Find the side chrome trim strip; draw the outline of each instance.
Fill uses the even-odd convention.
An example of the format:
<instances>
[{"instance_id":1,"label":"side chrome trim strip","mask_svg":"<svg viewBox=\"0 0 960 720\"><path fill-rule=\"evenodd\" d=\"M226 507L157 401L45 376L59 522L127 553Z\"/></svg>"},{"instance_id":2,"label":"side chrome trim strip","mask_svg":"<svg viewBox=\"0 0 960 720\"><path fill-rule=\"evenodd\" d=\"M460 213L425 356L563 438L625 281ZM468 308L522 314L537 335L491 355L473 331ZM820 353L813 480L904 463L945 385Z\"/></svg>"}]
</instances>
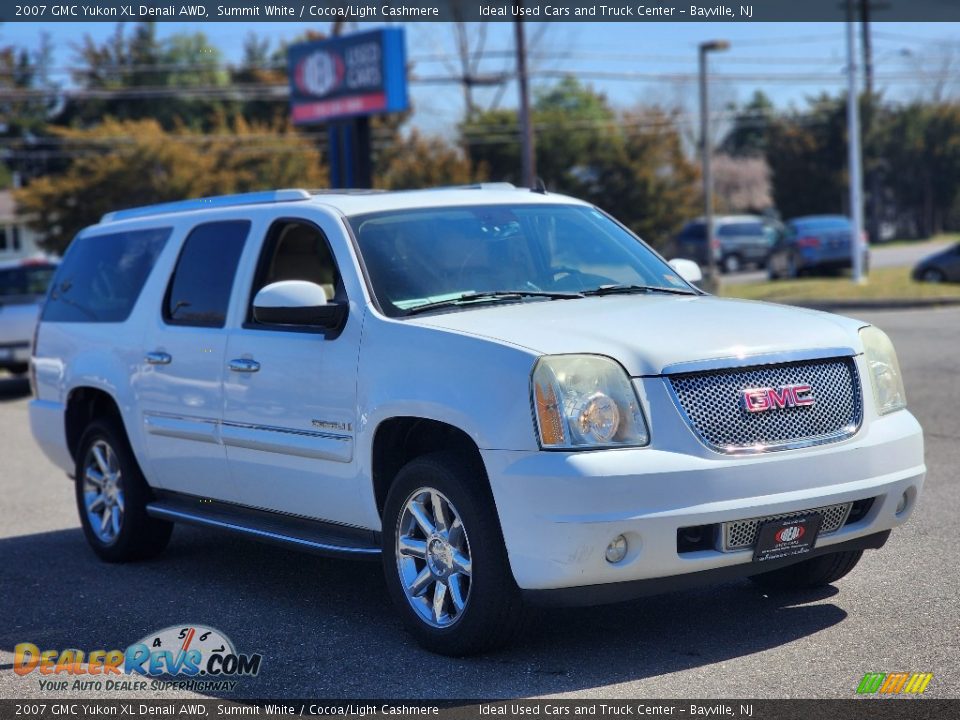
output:
<instances>
[{"instance_id":1,"label":"side chrome trim strip","mask_svg":"<svg viewBox=\"0 0 960 720\"><path fill-rule=\"evenodd\" d=\"M144 425L148 433L155 435L215 444L219 443L217 430L218 422L212 419L198 418L190 418L181 416L152 414L144 413Z\"/></svg>"},{"instance_id":2,"label":"side chrome trim strip","mask_svg":"<svg viewBox=\"0 0 960 720\"><path fill-rule=\"evenodd\" d=\"M260 529L212 518L197 514L189 513L160 506L149 504L146 509L150 516L162 519L185 522L202 526L232 531L252 536L259 539L272 541L328 553L346 554L366 556L372 556L379 555L381 551L377 548L370 548L334 545Z\"/></svg>"},{"instance_id":3,"label":"side chrome trim strip","mask_svg":"<svg viewBox=\"0 0 960 720\"><path fill-rule=\"evenodd\" d=\"M148 433L155 435L262 451L343 462L352 461L353 436L349 434L233 422L170 414L144 413L144 425Z\"/></svg>"},{"instance_id":4,"label":"side chrome trim strip","mask_svg":"<svg viewBox=\"0 0 960 720\"><path fill-rule=\"evenodd\" d=\"M823 348L737 356L729 356L704 360L688 361L670 364L661 369L661 375L683 374L762 365L776 364L853 356L857 354L851 347L836 347L834 348Z\"/></svg>"},{"instance_id":5,"label":"side chrome trim strip","mask_svg":"<svg viewBox=\"0 0 960 720\"><path fill-rule=\"evenodd\" d=\"M352 458L353 440L351 436L322 432L300 430L276 427L223 422L220 433L222 443L227 446L276 453L343 462L350 462Z\"/></svg>"}]
</instances>

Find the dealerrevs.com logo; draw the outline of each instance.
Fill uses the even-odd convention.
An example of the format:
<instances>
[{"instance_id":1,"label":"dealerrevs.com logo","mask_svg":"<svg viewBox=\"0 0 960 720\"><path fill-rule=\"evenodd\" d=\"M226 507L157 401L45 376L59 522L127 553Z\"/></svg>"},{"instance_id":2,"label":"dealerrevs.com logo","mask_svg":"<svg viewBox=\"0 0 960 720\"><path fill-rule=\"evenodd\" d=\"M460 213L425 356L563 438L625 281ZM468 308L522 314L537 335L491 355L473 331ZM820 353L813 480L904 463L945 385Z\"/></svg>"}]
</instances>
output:
<instances>
[{"instance_id":1,"label":"dealerrevs.com logo","mask_svg":"<svg viewBox=\"0 0 960 720\"><path fill-rule=\"evenodd\" d=\"M172 626L146 636L123 650L41 649L33 643L19 643L14 650L14 672L21 676L37 675L40 691L63 691L106 690L139 691L171 686L198 691L233 691L239 678L255 676L259 673L262 655L238 653L231 640L218 630L202 625Z\"/></svg>"}]
</instances>

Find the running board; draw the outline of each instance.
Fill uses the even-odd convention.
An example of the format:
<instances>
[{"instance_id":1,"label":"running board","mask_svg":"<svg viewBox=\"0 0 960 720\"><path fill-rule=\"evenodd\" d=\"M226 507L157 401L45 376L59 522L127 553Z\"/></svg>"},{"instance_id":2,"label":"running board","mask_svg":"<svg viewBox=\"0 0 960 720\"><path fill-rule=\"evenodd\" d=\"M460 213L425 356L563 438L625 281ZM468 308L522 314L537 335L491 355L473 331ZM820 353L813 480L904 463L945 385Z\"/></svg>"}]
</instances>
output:
<instances>
[{"instance_id":1,"label":"running board","mask_svg":"<svg viewBox=\"0 0 960 720\"><path fill-rule=\"evenodd\" d=\"M193 496L160 491L156 500L147 505L147 514L158 519L229 531L262 541L333 557L377 560L381 553L378 534L369 530L319 521L281 513L256 509L230 503L212 501Z\"/></svg>"}]
</instances>

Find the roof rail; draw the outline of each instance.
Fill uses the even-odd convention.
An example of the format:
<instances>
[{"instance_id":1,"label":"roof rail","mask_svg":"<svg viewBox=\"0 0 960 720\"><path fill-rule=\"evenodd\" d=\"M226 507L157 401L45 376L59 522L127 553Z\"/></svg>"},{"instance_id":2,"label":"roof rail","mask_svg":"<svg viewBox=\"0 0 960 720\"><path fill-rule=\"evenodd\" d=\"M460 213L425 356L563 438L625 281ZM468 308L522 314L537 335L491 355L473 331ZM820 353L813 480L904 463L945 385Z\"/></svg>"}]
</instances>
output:
<instances>
[{"instance_id":1,"label":"roof rail","mask_svg":"<svg viewBox=\"0 0 960 720\"><path fill-rule=\"evenodd\" d=\"M459 185L443 186L432 188L424 188L430 190L467 190L471 189L486 190L513 190L517 189L513 183L507 182L482 182L476 183Z\"/></svg>"},{"instance_id":2,"label":"roof rail","mask_svg":"<svg viewBox=\"0 0 960 720\"><path fill-rule=\"evenodd\" d=\"M234 194L185 200L138 207L107 213L101 217L100 223L105 223L122 220L208 208L221 208L254 204L261 204L307 200L311 198L310 193L302 189L281 189L275 190Z\"/></svg>"}]
</instances>

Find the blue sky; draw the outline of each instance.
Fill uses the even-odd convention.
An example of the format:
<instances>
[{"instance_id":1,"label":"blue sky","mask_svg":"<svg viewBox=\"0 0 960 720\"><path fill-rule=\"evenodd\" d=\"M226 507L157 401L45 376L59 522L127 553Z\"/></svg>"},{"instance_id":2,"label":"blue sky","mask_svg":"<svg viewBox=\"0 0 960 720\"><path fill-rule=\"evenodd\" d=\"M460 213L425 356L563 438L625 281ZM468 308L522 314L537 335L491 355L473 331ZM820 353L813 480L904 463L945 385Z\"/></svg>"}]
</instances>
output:
<instances>
[{"instance_id":1,"label":"blue sky","mask_svg":"<svg viewBox=\"0 0 960 720\"><path fill-rule=\"evenodd\" d=\"M781 107L803 103L803 97L826 90L835 93L844 89L845 26L841 23L623 23L554 23L542 30L538 24L528 25L535 85L552 82L551 74L580 73L586 82L607 94L614 105L659 104L696 110L696 46L701 41L717 38L730 40L730 51L712 56L715 107L746 100L755 89L762 89ZM907 100L937 92L956 93L953 77L960 77L960 23L877 23L873 25L877 85L893 100ZM302 33L308 26L325 31L328 24L270 23L159 23L160 37L183 31L202 31L230 62L240 59L244 37L252 31L276 44ZM0 42L36 48L43 32L49 35L55 48L54 65L62 69L74 61L73 45L86 33L100 40L114 32L115 23L20 23L0 26ZM407 23L407 48L417 76L425 78L449 75L456 67L454 29L447 23ZM429 132L451 133L463 110L461 91L457 85L416 83L411 86L416 125ZM483 71L494 72L512 69L513 28L511 23L488 23L485 46L493 54L480 66ZM516 106L516 88L512 83L499 91L486 90L478 94L481 106ZM351 29L370 29L374 24L354 24ZM480 31L474 25L470 34L475 40Z\"/></svg>"}]
</instances>

